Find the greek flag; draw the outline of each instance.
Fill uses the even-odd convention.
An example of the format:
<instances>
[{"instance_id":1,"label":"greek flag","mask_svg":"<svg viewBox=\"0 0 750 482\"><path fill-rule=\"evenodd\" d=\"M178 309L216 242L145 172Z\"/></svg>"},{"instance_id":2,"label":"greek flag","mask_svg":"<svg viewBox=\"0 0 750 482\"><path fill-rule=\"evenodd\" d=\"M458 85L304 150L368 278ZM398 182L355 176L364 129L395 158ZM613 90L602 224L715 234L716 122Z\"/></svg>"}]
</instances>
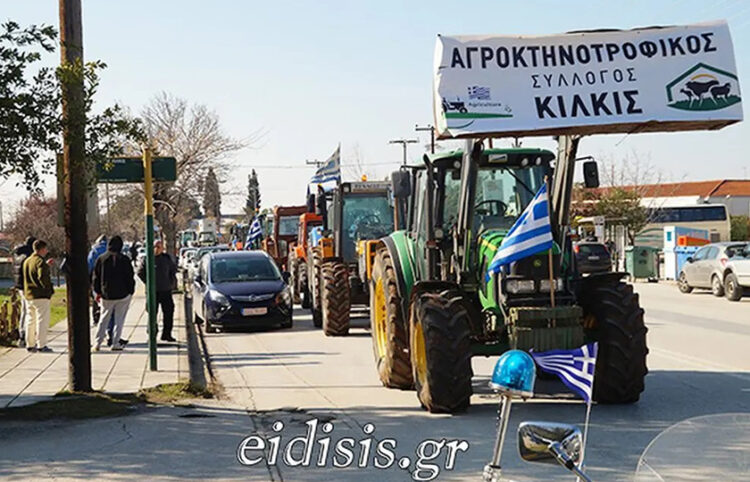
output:
<instances>
[{"instance_id":1,"label":"greek flag","mask_svg":"<svg viewBox=\"0 0 750 482\"><path fill-rule=\"evenodd\" d=\"M545 182L537 193L529 205L519 217L503 240L494 257L488 269L487 278L493 273L499 272L501 267L536 253L550 249L553 245L553 240L550 221L547 191L547 187Z\"/></svg>"},{"instance_id":2,"label":"greek flag","mask_svg":"<svg viewBox=\"0 0 750 482\"><path fill-rule=\"evenodd\" d=\"M530 352L538 367L547 372L558 376L568 388L579 394L587 403L591 402L592 391L593 387L598 344L594 342L573 350L554 350L538 353Z\"/></svg>"},{"instance_id":3,"label":"greek flag","mask_svg":"<svg viewBox=\"0 0 750 482\"><path fill-rule=\"evenodd\" d=\"M248 231L247 238L244 244L248 245L262 236L262 228L260 220L257 216L253 221Z\"/></svg>"},{"instance_id":4,"label":"greek flag","mask_svg":"<svg viewBox=\"0 0 750 482\"><path fill-rule=\"evenodd\" d=\"M340 147L339 145L332 155L328 159L316 172L310 181L310 184L320 184L332 181L341 182L340 151Z\"/></svg>"}]
</instances>

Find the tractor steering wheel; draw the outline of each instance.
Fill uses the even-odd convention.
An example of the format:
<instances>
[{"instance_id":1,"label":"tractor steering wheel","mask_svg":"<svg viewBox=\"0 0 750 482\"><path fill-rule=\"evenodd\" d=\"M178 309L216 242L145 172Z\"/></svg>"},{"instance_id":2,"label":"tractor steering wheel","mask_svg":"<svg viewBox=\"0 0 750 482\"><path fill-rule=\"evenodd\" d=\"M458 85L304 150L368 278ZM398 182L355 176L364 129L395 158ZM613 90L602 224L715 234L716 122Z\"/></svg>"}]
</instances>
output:
<instances>
[{"instance_id":1,"label":"tractor steering wheel","mask_svg":"<svg viewBox=\"0 0 750 482\"><path fill-rule=\"evenodd\" d=\"M485 200L475 205L475 213L484 216L504 216L508 208L507 204L499 200ZM497 214L493 214L493 205L496 209ZM489 207L485 208L480 207L485 204Z\"/></svg>"},{"instance_id":2,"label":"tractor steering wheel","mask_svg":"<svg viewBox=\"0 0 750 482\"><path fill-rule=\"evenodd\" d=\"M360 230L366 226L378 226L382 224L380 217L376 213L371 213L363 216L351 227L350 232L350 238L355 240L359 238L358 237Z\"/></svg>"}]
</instances>

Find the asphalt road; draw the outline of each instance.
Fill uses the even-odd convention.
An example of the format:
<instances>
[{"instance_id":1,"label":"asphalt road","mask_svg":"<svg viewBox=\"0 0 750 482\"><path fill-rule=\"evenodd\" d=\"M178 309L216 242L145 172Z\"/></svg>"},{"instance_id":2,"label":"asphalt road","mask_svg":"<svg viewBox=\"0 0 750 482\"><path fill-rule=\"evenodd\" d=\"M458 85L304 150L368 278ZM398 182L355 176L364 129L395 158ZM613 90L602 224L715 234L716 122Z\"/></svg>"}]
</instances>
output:
<instances>
[{"instance_id":1,"label":"asphalt road","mask_svg":"<svg viewBox=\"0 0 750 482\"><path fill-rule=\"evenodd\" d=\"M495 359L474 358L475 392L469 412L458 416L430 415L420 408L414 392L384 389L376 377L366 317L358 318L349 338L326 338L300 309L293 329L211 334L206 336L214 368L225 390L220 400L195 401L188 407L150 408L126 417L69 422L4 423L0 428L0 479L54 479L159 480L192 479L274 481L409 481L416 475L450 481L477 481L492 452L498 398L485 387ZM593 480L750 480L750 298L736 304L704 294L681 295L672 284L637 284L649 329L649 372L641 402L628 406L593 406L586 460ZM521 420L551 420L582 425L585 406L563 391L561 384L537 382L538 398L514 405L502 462L505 477L512 480L575 480L560 467L526 464L519 459L515 443L516 427ZM246 466L238 463L238 446L250 436L262 436L266 450L244 450ZM312 419L319 421L308 454L301 436L305 435ZM393 460L376 454L377 446L392 438ZM352 450L351 463L341 454L335 459L337 443ZM452 470L445 469L452 441L455 464ZM421 456L414 451L426 440L436 441L422 445ZM259 439L249 439L249 447L257 446ZM333 467L334 460L348 467ZM268 463L276 451L276 464Z\"/></svg>"},{"instance_id":2,"label":"asphalt road","mask_svg":"<svg viewBox=\"0 0 750 482\"><path fill-rule=\"evenodd\" d=\"M498 399L486 387L495 359L477 358L473 359L475 393L469 412L456 416L436 416L423 412L413 391L387 390L380 385L374 365L367 317L356 317L349 337L329 338L313 327L308 313L298 309L293 330L227 333L206 336L213 364L229 398L249 412L256 430L268 437L276 435L273 422L284 422L281 443L305 432L305 422L315 417L333 423L332 442L351 435L359 442L369 437L363 433L367 423L374 425L373 439L395 438L397 457L409 457L409 468L374 469L372 459L356 475L365 480L409 480L415 469L415 449L424 439L468 441L469 449L457 452L454 470L446 471L444 454L432 461L441 463L439 480L476 480L492 452ZM703 418L705 431L711 431L712 451L701 445L702 435L689 437L679 430L689 418L750 412L750 298L735 304L707 293L680 294L674 285L638 283L636 289L646 310L649 349L647 387L639 403L628 406L593 406L586 463L594 480L632 480L644 451L664 431L673 427L651 445L638 476L660 471L674 475L670 470L689 465L695 480L712 480L717 473L750 479L750 460L738 460L734 451L720 450L723 445L750 447L747 431L736 433L737 419L731 417ZM543 395L525 403L514 404L503 460L504 476L518 480L566 477L566 473L556 467L533 465L520 461L515 443L516 424L523 420L551 420L582 425L585 406L566 393L562 384L538 381L537 390ZM327 459L325 468L290 468L281 463L266 468L270 477L288 480L348 480L353 469L333 468ZM248 475L262 477L262 463L248 468ZM312 453L313 465L320 451L318 446ZM430 468L418 475L430 476Z\"/></svg>"}]
</instances>

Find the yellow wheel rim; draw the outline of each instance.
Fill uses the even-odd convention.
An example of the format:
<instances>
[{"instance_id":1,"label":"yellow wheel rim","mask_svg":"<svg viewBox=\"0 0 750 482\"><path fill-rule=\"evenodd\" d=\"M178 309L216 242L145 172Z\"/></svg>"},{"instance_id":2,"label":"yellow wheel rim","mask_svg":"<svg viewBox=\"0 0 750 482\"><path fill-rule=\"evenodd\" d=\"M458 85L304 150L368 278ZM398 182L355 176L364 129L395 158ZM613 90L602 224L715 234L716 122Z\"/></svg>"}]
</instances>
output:
<instances>
[{"instance_id":1,"label":"yellow wheel rim","mask_svg":"<svg viewBox=\"0 0 750 482\"><path fill-rule=\"evenodd\" d=\"M426 352L424 340L424 335L422 325L420 322L415 323L412 345L412 362L415 368L417 377L421 384L423 385L426 380L427 367Z\"/></svg>"},{"instance_id":2,"label":"yellow wheel rim","mask_svg":"<svg viewBox=\"0 0 750 482\"><path fill-rule=\"evenodd\" d=\"M375 323L374 324L375 333L374 334L379 358L385 357L387 342L387 315L384 288L382 278L378 278L375 284L374 291L374 311L373 315Z\"/></svg>"}]
</instances>

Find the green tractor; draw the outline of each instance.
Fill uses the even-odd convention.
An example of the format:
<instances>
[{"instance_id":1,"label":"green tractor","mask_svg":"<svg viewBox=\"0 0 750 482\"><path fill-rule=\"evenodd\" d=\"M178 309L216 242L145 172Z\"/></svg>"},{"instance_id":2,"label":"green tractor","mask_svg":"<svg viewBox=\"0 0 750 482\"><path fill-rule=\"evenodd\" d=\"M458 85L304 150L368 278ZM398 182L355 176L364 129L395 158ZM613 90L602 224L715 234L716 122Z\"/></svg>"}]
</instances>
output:
<instances>
[{"instance_id":1,"label":"green tractor","mask_svg":"<svg viewBox=\"0 0 750 482\"><path fill-rule=\"evenodd\" d=\"M358 182L344 182L328 193L319 192L315 202L317 212L323 219L322 236L312 236L308 282L312 298L313 321L316 327L322 326L326 336L342 336L348 334L350 322L350 310L352 305L369 305L367 276L360 272L360 250L375 253L367 246L394 231L394 209L389 182L362 181Z\"/></svg>"},{"instance_id":2,"label":"green tractor","mask_svg":"<svg viewBox=\"0 0 750 482\"><path fill-rule=\"evenodd\" d=\"M380 379L385 387L416 390L421 405L431 412L457 413L468 408L472 391L472 356L498 355L510 349L536 350L571 349L590 341L598 341L599 347L593 399L602 403L630 403L638 401L646 373L646 329L639 300L632 287L622 281L626 273L606 273L583 277L577 272L569 232L569 211L578 138L561 137L558 159L553 171L554 152L530 148L485 149L479 140L468 140L466 149L424 156L424 166L392 174L395 198L410 197L406 230L398 231L380 240L372 270L370 311L374 354ZM550 212L554 242L552 250L513 262L499 273L488 276L488 268L504 237L547 179L551 179ZM599 186L595 161L584 163L584 177L589 188Z\"/></svg>"}]
</instances>

